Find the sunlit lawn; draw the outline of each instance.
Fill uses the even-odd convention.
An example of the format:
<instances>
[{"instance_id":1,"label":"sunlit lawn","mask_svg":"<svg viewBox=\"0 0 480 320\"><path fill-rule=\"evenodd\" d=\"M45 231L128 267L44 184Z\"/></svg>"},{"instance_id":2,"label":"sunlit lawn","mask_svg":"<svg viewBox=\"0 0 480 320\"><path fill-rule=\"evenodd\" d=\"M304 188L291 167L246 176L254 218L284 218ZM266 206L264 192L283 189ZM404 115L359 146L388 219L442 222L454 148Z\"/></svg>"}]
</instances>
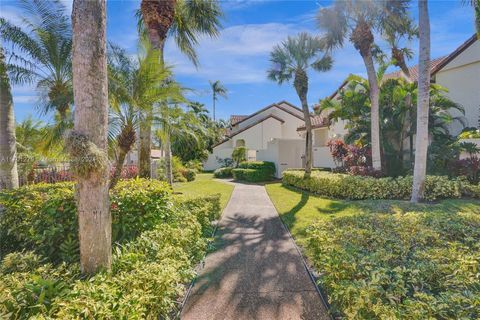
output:
<instances>
[{"instance_id":1,"label":"sunlit lawn","mask_svg":"<svg viewBox=\"0 0 480 320\"><path fill-rule=\"evenodd\" d=\"M363 213L396 213L419 212L450 212L454 213L459 212L469 212L480 213L480 201L476 200L446 200L433 204L424 204L414 205L406 201L384 200L371 200L353 201L326 199L307 192L303 192L282 186L281 183L266 184L267 191L278 212L291 231L295 238L301 242L305 234L305 229L316 221L324 219L331 219L332 217L347 216Z\"/></svg>"},{"instance_id":2,"label":"sunlit lawn","mask_svg":"<svg viewBox=\"0 0 480 320\"><path fill-rule=\"evenodd\" d=\"M213 180L213 174L209 173L199 173L194 182L176 183L174 184L173 188L175 192L179 192L186 196L196 196L209 195L219 193L221 196L221 204L222 210L226 205L229 199L234 188L234 186L220 181Z\"/></svg>"}]
</instances>

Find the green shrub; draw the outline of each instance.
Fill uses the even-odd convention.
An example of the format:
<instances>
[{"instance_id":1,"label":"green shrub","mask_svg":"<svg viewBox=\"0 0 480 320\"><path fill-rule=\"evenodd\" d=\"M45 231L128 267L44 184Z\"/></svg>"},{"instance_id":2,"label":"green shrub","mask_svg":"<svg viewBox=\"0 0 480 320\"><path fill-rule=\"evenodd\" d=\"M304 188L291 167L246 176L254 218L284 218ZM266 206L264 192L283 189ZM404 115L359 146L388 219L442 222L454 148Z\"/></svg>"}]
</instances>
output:
<instances>
[{"instance_id":1,"label":"green shrub","mask_svg":"<svg viewBox=\"0 0 480 320\"><path fill-rule=\"evenodd\" d=\"M188 182L194 181L196 177L196 171L193 169L185 169L181 172L183 176L187 181Z\"/></svg>"},{"instance_id":2,"label":"green shrub","mask_svg":"<svg viewBox=\"0 0 480 320\"><path fill-rule=\"evenodd\" d=\"M334 311L339 312L347 319L478 319L480 315L480 280L478 276L480 269L480 215L472 213L449 212L445 213L434 212L428 213L415 212L407 214L364 214L325 220L312 226L307 230L306 249L307 256L317 270L321 272L319 283L326 291Z\"/></svg>"},{"instance_id":3,"label":"green shrub","mask_svg":"<svg viewBox=\"0 0 480 320\"><path fill-rule=\"evenodd\" d=\"M240 163L239 168L233 169L232 174L235 180L253 182L259 182L271 180L274 178L275 170L275 164L271 162L263 161L253 161L251 162L244 162Z\"/></svg>"},{"instance_id":4,"label":"green shrub","mask_svg":"<svg viewBox=\"0 0 480 320\"><path fill-rule=\"evenodd\" d=\"M160 211L164 215L150 228L150 219L143 220L147 226L139 226L137 220L125 221L125 230L118 230L126 234L138 234L134 239L130 239L114 247L111 271L103 271L90 278L81 278L77 262L68 264L64 262L54 265L44 261L51 260L32 252L18 252L7 254L0 265L0 318L19 318L100 319L162 319L169 318L178 306L178 299L184 292L185 286L194 276L194 267L206 252L207 242L205 235L211 236L212 221L220 216L220 195L191 198L174 199L175 203L171 201L170 189L162 182L146 180L121 181L114 191L115 196L125 202L116 202L118 212L128 211L136 204L140 210L135 213L144 216L157 216ZM144 228L140 235L137 230L129 230L129 225L133 228ZM155 195L161 198L155 207ZM140 207L142 201L146 202Z\"/></svg>"},{"instance_id":5,"label":"green shrub","mask_svg":"<svg viewBox=\"0 0 480 320\"><path fill-rule=\"evenodd\" d=\"M309 178L304 178L304 171L285 171L283 174L283 184L296 187L305 190L324 196L336 198L357 200L364 199L402 199L406 200L410 199L413 180L411 176L392 178L379 178L330 173L326 172L313 172ZM461 198L465 183L462 179L456 180L451 180L447 177L441 176L427 176L424 196L426 200L431 201L444 198Z\"/></svg>"},{"instance_id":6,"label":"green shrub","mask_svg":"<svg viewBox=\"0 0 480 320\"><path fill-rule=\"evenodd\" d=\"M219 219L221 213L220 198L220 194L211 195L191 198L181 197L178 203L179 206L183 206L185 209L196 217L202 228L202 234L205 236L211 236L213 230L212 221Z\"/></svg>"},{"instance_id":7,"label":"green shrub","mask_svg":"<svg viewBox=\"0 0 480 320\"><path fill-rule=\"evenodd\" d=\"M230 178L233 176L232 173L232 167L223 167L215 170L214 173L213 172L215 178Z\"/></svg>"},{"instance_id":8,"label":"green shrub","mask_svg":"<svg viewBox=\"0 0 480 320\"><path fill-rule=\"evenodd\" d=\"M0 206L4 207L0 222L0 259L9 252L25 250L32 250L46 257L51 261L56 263L61 261L70 262L77 261L79 252L77 215L72 183L63 183L56 185L36 185L24 187L8 192L0 192ZM112 242L122 242L134 238L144 231L151 229L160 222L168 220L171 215L171 188L165 183L154 180L134 179L120 181L110 195L112 222Z\"/></svg>"}]
</instances>

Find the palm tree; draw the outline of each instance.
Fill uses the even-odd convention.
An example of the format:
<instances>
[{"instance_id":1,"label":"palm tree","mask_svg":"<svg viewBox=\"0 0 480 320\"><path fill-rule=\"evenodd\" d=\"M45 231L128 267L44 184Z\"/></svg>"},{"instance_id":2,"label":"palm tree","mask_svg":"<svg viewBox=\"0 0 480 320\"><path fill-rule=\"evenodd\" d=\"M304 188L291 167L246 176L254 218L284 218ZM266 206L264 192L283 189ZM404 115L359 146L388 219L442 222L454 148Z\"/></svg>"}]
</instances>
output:
<instances>
[{"instance_id":1,"label":"palm tree","mask_svg":"<svg viewBox=\"0 0 480 320\"><path fill-rule=\"evenodd\" d=\"M195 114L203 123L207 123L209 119L208 114L209 113L207 109L206 110L205 105L199 102L192 102L188 104L188 107L192 109L192 110Z\"/></svg>"},{"instance_id":2,"label":"palm tree","mask_svg":"<svg viewBox=\"0 0 480 320\"><path fill-rule=\"evenodd\" d=\"M198 60L194 47L199 43L200 36L218 37L220 26L220 19L223 15L218 1L206 0L142 0L139 18L140 33L142 34L145 27L153 47L161 52L160 57L163 63L164 57L164 45L167 37L172 37L180 50L197 66ZM147 122L141 126L139 154L140 172L143 176L150 176L150 172L146 172L141 168L150 168L151 123Z\"/></svg>"},{"instance_id":3,"label":"palm tree","mask_svg":"<svg viewBox=\"0 0 480 320\"><path fill-rule=\"evenodd\" d=\"M143 117L144 122L153 120L145 118L147 113L151 114L155 104L169 98L181 96L179 87L174 83L165 81L172 76L169 69L160 64L158 51L153 49L146 39L142 39L140 45L141 49L136 61L129 58L125 51L110 44L109 67L109 91L111 111L110 124L112 140L116 141L118 149L114 174L110 184L110 189L116 184L120 176L126 155L132 148L135 142L135 134Z\"/></svg>"},{"instance_id":4,"label":"palm tree","mask_svg":"<svg viewBox=\"0 0 480 320\"><path fill-rule=\"evenodd\" d=\"M11 92L11 88L7 72L7 66L5 60L5 56L2 48L0 45L0 189L10 189L17 188L19 184L17 166L17 152L16 147L15 120L13 106L13 101Z\"/></svg>"},{"instance_id":5,"label":"palm tree","mask_svg":"<svg viewBox=\"0 0 480 320\"><path fill-rule=\"evenodd\" d=\"M58 112L61 120L65 120L68 112L73 103L73 96L71 76L71 54L72 46L70 21L64 6L60 1L42 1L18 0L25 14L22 27L16 26L0 17L0 36L3 40L11 45L12 51L8 52L9 60L9 72L14 83L36 83L37 89L41 95L39 108L44 114L53 111Z\"/></svg>"},{"instance_id":6,"label":"palm tree","mask_svg":"<svg viewBox=\"0 0 480 320\"><path fill-rule=\"evenodd\" d=\"M199 143L198 131L201 126L198 119L192 111L186 112L174 102L173 105L161 104L154 122L158 128L156 132L158 138L162 141L162 145L165 152L165 172L167 181L170 185L173 184L172 155L172 143L180 144L185 148L189 148L191 143Z\"/></svg>"},{"instance_id":7,"label":"palm tree","mask_svg":"<svg viewBox=\"0 0 480 320\"><path fill-rule=\"evenodd\" d=\"M320 9L317 18L318 25L320 29L326 32L324 37L328 48L333 49L344 45L345 39L349 39L360 54L364 62L367 72L370 89L370 97L372 113L371 122L371 131L372 165L375 170L382 170L380 146L379 101L379 88L376 70L375 69L373 49L375 49L373 31L381 31L387 27L394 28L402 21L402 17L407 16L407 8L408 0L392 1L383 1L375 0L371 1L357 0L336 0L332 6Z\"/></svg>"},{"instance_id":8,"label":"palm tree","mask_svg":"<svg viewBox=\"0 0 480 320\"><path fill-rule=\"evenodd\" d=\"M418 88L417 111L417 122L415 150L414 178L413 182L411 202L416 203L423 199L427 162L427 153L429 141L428 138L429 117L430 81L430 26L427 0L418 0L419 20L419 73Z\"/></svg>"},{"instance_id":9,"label":"palm tree","mask_svg":"<svg viewBox=\"0 0 480 320\"><path fill-rule=\"evenodd\" d=\"M475 26L477 34L477 37L480 41L480 0L462 0L462 3L465 5L469 5L473 7L474 8L475 16Z\"/></svg>"},{"instance_id":10,"label":"palm tree","mask_svg":"<svg viewBox=\"0 0 480 320\"><path fill-rule=\"evenodd\" d=\"M227 99L228 90L227 90L225 86L224 87L218 79L217 81L211 82L213 81L209 81L212 92L213 106L213 118L214 122L216 120L215 113L215 108L216 102L218 99L218 97L222 97L226 99Z\"/></svg>"},{"instance_id":11,"label":"palm tree","mask_svg":"<svg viewBox=\"0 0 480 320\"><path fill-rule=\"evenodd\" d=\"M92 274L103 268L109 269L111 265L111 214L109 208L109 195L108 191L109 181L107 146L108 114L108 84L106 36L106 0L74 0L72 13L73 35L73 43L72 58L75 110L74 129L70 134L66 143L69 152L72 159L71 166L76 175L77 182L76 195L79 224L80 254L80 265L83 273Z\"/></svg>"},{"instance_id":12,"label":"palm tree","mask_svg":"<svg viewBox=\"0 0 480 320\"><path fill-rule=\"evenodd\" d=\"M305 156L306 160L305 171L306 176L310 176L312 165L312 133L311 116L307 100L307 96L309 83L308 72L310 68L317 71L323 72L331 69L332 65L332 59L325 51L325 42L318 37L314 37L306 33L301 33L294 37L289 37L279 45L275 46L270 55L271 67L268 71L268 78L280 84L293 80L293 85L301 102L306 128L306 139Z\"/></svg>"}]
</instances>

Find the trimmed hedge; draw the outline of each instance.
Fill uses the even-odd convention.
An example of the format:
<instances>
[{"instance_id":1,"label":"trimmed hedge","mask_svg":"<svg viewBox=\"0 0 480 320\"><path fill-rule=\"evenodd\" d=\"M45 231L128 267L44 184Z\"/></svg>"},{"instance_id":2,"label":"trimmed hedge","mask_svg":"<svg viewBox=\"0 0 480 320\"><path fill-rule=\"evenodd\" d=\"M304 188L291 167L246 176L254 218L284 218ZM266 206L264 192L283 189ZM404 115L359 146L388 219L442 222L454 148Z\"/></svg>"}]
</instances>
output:
<instances>
[{"instance_id":1,"label":"trimmed hedge","mask_svg":"<svg viewBox=\"0 0 480 320\"><path fill-rule=\"evenodd\" d=\"M265 161L254 161L250 162L244 162L240 163L239 168L233 169L232 173L235 180L245 181L252 182L258 182L272 180L276 171L274 163Z\"/></svg>"},{"instance_id":2,"label":"trimmed hedge","mask_svg":"<svg viewBox=\"0 0 480 320\"><path fill-rule=\"evenodd\" d=\"M214 171L213 174L215 178L231 178L232 176L232 172L233 168L231 167L221 167L223 168L219 168Z\"/></svg>"},{"instance_id":3,"label":"trimmed hedge","mask_svg":"<svg viewBox=\"0 0 480 320\"><path fill-rule=\"evenodd\" d=\"M322 221L308 228L305 251L310 261L321 274L319 284L325 289L334 313L339 313L342 318L355 319L480 319L480 280L478 276L480 271L480 215L473 213L453 212L415 212L407 214L363 214L346 217L339 217Z\"/></svg>"},{"instance_id":4,"label":"trimmed hedge","mask_svg":"<svg viewBox=\"0 0 480 320\"><path fill-rule=\"evenodd\" d=\"M312 192L324 196L336 198L357 200L364 199L401 199L406 200L410 199L412 190L413 176L393 178L379 178L338 174L323 172L313 172L309 178L304 178L304 171L285 171L283 174L283 184ZM451 180L447 177L441 176L427 176L424 196L426 200L431 201L444 198L460 198L468 183L461 179L455 180Z\"/></svg>"},{"instance_id":5,"label":"trimmed hedge","mask_svg":"<svg viewBox=\"0 0 480 320\"><path fill-rule=\"evenodd\" d=\"M113 205L112 216L117 209L118 236L124 235L121 245L115 245L111 271L101 272L90 278L81 278L78 262L63 262L59 256L53 259L44 255L46 245L35 236L29 245L20 245L18 249L30 247L36 251L13 252L4 256L0 269L0 318L36 318L87 319L143 319L170 318L178 305L178 298L184 291L184 285L192 279L194 267L206 252L208 231L212 221L220 215L220 204L218 195L179 200L171 198L170 189L162 182L146 180L123 181L111 194ZM24 212L28 215L19 221L23 223L27 220L35 222L42 217L50 218L54 229L59 223L53 218L65 218L65 222L70 223L71 212L62 217L59 213L51 216L42 211L49 211L37 200L43 197L49 202L53 198L57 201L63 195L70 198L71 185L44 186L22 188L8 193L14 195L17 201L9 202L6 211L9 215L15 210L19 211L18 204L42 209L38 218L29 209ZM42 237L46 243L57 243L50 238L50 232L57 240L57 230L47 229ZM64 234L64 239L75 238L73 234ZM2 217L0 221L4 227L9 225ZM0 199L5 202L5 193L0 193ZM16 240L21 244L24 236ZM40 231L35 229L33 234L38 235ZM31 196L32 188L37 195ZM139 228L144 231L134 230L130 228ZM156 194L159 198L149 197Z\"/></svg>"}]
</instances>

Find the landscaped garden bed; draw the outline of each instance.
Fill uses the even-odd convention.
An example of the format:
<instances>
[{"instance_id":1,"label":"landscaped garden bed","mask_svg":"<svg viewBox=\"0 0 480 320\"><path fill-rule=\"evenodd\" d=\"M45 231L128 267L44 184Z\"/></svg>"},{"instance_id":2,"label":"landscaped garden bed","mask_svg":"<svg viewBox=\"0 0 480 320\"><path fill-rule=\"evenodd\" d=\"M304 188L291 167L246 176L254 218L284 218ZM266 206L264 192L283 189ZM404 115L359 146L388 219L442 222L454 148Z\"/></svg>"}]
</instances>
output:
<instances>
[{"instance_id":1,"label":"landscaped garden bed","mask_svg":"<svg viewBox=\"0 0 480 320\"><path fill-rule=\"evenodd\" d=\"M406 200L411 198L413 177L409 176L393 178L389 177L379 178L364 176L358 176L317 171L313 171L310 177L306 178L304 172L300 170L293 170L283 172L283 184L318 194L318 195L342 199L352 199L356 200L365 199L401 199ZM462 197L463 195L471 197L480 197L478 186L472 185L464 179L450 179L445 176L427 176L425 184L425 190L424 199L430 201L434 201L439 199L458 198Z\"/></svg>"},{"instance_id":2,"label":"landscaped garden bed","mask_svg":"<svg viewBox=\"0 0 480 320\"><path fill-rule=\"evenodd\" d=\"M0 193L0 204L3 208L0 220L1 263L0 268L0 318L27 318L31 317L73 319L83 318L136 319L167 317L176 312L179 299L185 290L185 286L194 276L193 269L206 252L208 238L211 234L211 221L220 217L220 195L207 195L194 199L173 197L170 186L159 181L138 179L120 182L111 193L113 259L111 271L104 270L91 277L82 276L79 269L78 226L74 197L73 183L66 183L50 185L42 184Z\"/></svg>"},{"instance_id":3,"label":"landscaped garden bed","mask_svg":"<svg viewBox=\"0 0 480 320\"><path fill-rule=\"evenodd\" d=\"M266 188L282 219L286 223L311 264L318 273L318 283L326 293L333 313L347 318L372 319L474 319L480 318L480 260L480 201L456 199L439 201L433 204L412 204L406 201L390 200L359 200L355 201L323 198L315 194L279 184L268 184Z\"/></svg>"}]
</instances>

